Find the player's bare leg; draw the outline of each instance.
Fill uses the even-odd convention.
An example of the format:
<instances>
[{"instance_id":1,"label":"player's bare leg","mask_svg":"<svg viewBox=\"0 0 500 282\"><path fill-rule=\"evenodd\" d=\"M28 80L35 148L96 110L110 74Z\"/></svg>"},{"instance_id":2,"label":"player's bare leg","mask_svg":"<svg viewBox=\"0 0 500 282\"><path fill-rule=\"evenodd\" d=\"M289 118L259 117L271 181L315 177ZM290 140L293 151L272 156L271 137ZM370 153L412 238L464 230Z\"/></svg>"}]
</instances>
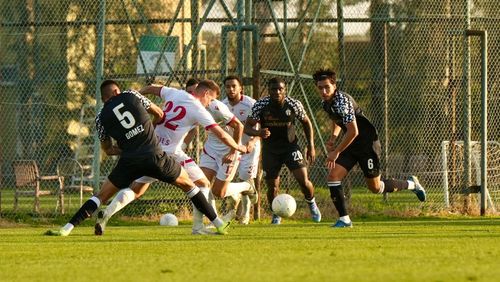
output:
<instances>
[{"instance_id":1,"label":"player's bare leg","mask_svg":"<svg viewBox=\"0 0 500 282\"><path fill-rule=\"evenodd\" d=\"M388 179L381 180L380 176L372 178L365 178L368 188L372 193L378 193L378 194L395 192L403 190L409 190L413 192L422 203L426 200L426 194L425 190L419 182L415 176L411 176L406 180L399 180L390 178Z\"/></svg>"}]
</instances>

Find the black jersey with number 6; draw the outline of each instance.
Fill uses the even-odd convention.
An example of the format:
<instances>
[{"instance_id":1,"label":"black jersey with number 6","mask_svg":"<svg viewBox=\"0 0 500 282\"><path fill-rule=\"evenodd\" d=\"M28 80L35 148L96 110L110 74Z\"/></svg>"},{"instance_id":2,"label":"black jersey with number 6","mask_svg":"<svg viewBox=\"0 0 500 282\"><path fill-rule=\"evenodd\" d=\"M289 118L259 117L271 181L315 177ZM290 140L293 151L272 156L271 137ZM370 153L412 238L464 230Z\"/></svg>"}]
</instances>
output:
<instances>
[{"instance_id":1,"label":"black jersey with number 6","mask_svg":"<svg viewBox=\"0 0 500 282\"><path fill-rule=\"evenodd\" d=\"M350 147L366 146L370 146L374 141L378 140L378 134L376 129L364 114L362 110L351 96L343 92L336 90L332 100L328 102L323 101L322 104L323 109L327 112L331 120L341 127L343 131L346 131L346 125L355 119L358 127L359 135L354 140Z\"/></svg>"},{"instance_id":2,"label":"black jersey with number 6","mask_svg":"<svg viewBox=\"0 0 500 282\"><path fill-rule=\"evenodd\" d=\"M103 107L96 117L96 126L100 141L103 141L110 137L116 140L119 147L122 151L121 157L132 157L141 155L161 152L161 148L159 147L151 120L147 111L151 105L151 101L136 91L131 90L127 90L105 102Z\"/></svg>"}]
</instances>

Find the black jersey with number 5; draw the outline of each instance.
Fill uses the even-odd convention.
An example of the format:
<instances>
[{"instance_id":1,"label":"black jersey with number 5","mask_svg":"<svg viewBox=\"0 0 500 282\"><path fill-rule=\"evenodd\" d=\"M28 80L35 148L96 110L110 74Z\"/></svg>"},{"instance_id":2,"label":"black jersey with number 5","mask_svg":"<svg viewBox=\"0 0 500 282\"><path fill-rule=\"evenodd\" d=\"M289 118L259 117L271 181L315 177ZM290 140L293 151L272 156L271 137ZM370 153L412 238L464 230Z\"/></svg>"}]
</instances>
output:
<instances>
[{"instance_id":1,"label":"black jersey with number 5","mask_svg":"<svg viewBox=\"0 0 500 282\"><path fill-rule=\"evenodd\" d=\"M151 120L147 111L151 105L151 101L136 91L131 90L127 90L105 102L103 107L96 117L96 126L100 141L103 141L110 137L116 140L119 147L122 151L121 157L132 157L150 153L157 153L161 152L161 148L159 147Z\"/></svg>"}]
</instances>

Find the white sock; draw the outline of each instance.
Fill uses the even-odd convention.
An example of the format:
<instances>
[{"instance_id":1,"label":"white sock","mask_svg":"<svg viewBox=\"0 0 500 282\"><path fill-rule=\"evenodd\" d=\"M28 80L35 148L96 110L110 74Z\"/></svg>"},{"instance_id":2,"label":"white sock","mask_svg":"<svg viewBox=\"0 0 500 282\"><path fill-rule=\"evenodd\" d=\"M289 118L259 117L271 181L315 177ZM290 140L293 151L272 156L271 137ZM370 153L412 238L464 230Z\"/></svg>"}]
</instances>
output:
<instances>
[{"instance_id":1,"label":"white sock","mask_svg":"<svg viewBox=\"0 0 500 282\"><path fill-rule=\"evenodd\" d=\"M223 226L224 222L220 217L217 217L211 222L215 225L213 226L219 227Z\"/></svg>"},{"instance_id":2,"label":"white sock","mask_svg":"<svg viewBox=\"0 0 500 282\"><path fill-rule=\"evenodd\" d=\"M207 199L209 203L212 207L217 215L218 215L217 210L216 204L215 197L210 189L209 190L208 199Z\"/></svg>"},{"instance_id":3,"label":"white sock","mask_svg":"<svg viewBox=\"0 0 500 282\"><path fill-rule=\"evenodd\" d=\"M382 194L384 192L385 188L385 183L383 181L379 181L379 189L378 194Z\"/></svg>"},{"instance_id":4,"label":"white sock","mask_svg":"<svg viewBox=\"0 0 500 282\"><path fill-rule=\"evenodd\" d=\"M240 194L243 192L249 191L251 188L251 187L250 183L246 182L233 182L229 183L225 193L224 197L226 197L230 196L234 198L239 198L239 194Z\"/></svg>"},{"instance_id":5,"label":"white sock","mask_svg":"<svg viewBox=\"0 0 500 282\"><path fill-rule=\"evenodd\" d=\"M209 198L210 190L210 188L206 187L199 187L200 190L208 201Z\"/></svg>"},{"instance_id":6,"label":"white sock","mask_svg":"<svg viewBox=\"0 0 500 282\"><path fill-rule=\"evenodd\" d=\"M413 181L407 180L408 184L408 190L414 190L415 188L415 183Z\"/></svg>"},{"instance_id":7,"label":"white sock","mask_svg":"<svg viewBox=\"0 0 500 282\"><path fill-rule=\"evenodd\" d=\"M203 228L204 227L203 220L203 213L198 210L193 203L193 225L192 229L195 230L199 230ZM208 199L210 191L210 189L206 187L199 187L201 188L196 187L196 193L193 196L198 193L197 191L201 191L208 201Z\"/></svg>"},{"instance_id":8,"label":"white sock","mask_svg":"<svg viewBox=\"0 0 500 282\"><path fill-rule=\"evenodd\" d=\"M306 202L310 204L314 203L315 201L315 197L314 197L310 200L305 199Z\"/></svg>"},{"instance_id":9,"label":"white sock","mask_svg":"<svg viewBox=\"0 0 500 282\"><path fill-rule=\"evenodd\" d=\"M339 219L345 223L350 223L351 221L350 217L348 216L350 215L345 215L347 216L343 216L339 218Z\"/></svg>"},{"instance_id":10,"label":"white sock","mask_svg":"<svg viewBox=\"0 0 500 282\"><path fill-rule=\"evenodd\" d=\"M104 214L105 218L108 219L117 212L126 206L130 203L135 199L135 192L129 188L127 188L119 191L112 201L106 208Z\"/></svg>"},{"instance_id":11,"label":"white sock","mask_svg":"<svg viewBox=\"0 0 500 282\"><path fill-rule=\"evenodd\" d=\"M100 205L101 204L99 198L95 197L97 196L93 196L88 200L91 200L95 202L97 206L98 209Z\"/></svg>"},{"instance_id":12,"label":"white sock","mask_svg":"<svg viewBox=\"0 0 500 282\"><path fill-rule=\"evenodd\" d=\"M74 226L73 224L69 223L68 223L61 228L61 229L65 231L70 232L73 230Z\"/></svg>"}]
</instances>

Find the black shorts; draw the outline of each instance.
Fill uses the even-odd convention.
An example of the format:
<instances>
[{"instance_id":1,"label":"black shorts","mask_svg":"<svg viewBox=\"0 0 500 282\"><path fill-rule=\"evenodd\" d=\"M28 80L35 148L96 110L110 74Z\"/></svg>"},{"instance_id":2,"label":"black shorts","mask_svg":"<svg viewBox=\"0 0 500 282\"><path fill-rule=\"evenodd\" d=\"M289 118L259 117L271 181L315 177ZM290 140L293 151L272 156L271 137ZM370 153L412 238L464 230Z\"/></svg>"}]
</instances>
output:
<instances>
[{"instance_id":1,"label":"black shorts","mask_svg":"<svg viewBox=\"0 0 500 282\"><path fill-rule=\"evenodd\" d=\"M164 152L154 155L147 154L147 156L130 158L130 157L120 158L117 164L112 171L108 178L114 185L120 189L128 188L133 181L143 176L149 176L157 179L163 182L172 183L178 178L181 172L181 166L175 159Z\"/></svg>"},{"instance_id":2,"label":"black shorts","mask_svg":"<svg viewBox=\"0 0 500 282\"><path fill-rule=\"evenodd\" d=\"M371 147L369 143L365 145L350 146L340 154L335 163L342 166L349 171L353 168L356 163L359 163L360 167L364 174L365 178L372 178L376 177L380 175L380 163L381 145L379 140L375 140L371 145Z\"/></svg>"},{"instance_id":3,"label":"black shorts","mask_svg":"<svg viewBox=\"0 0 500 282\"><path fill-rule=\"evenodd\" d=\"M291 149L281 153L276 153L272 151L263 150L262 155L262 167L265 174L264 179L276 179L279 175L282 165L285 164L290 171L301 168L306 167L306 163L298 145Z\"/></svg>"}]
</instances>

